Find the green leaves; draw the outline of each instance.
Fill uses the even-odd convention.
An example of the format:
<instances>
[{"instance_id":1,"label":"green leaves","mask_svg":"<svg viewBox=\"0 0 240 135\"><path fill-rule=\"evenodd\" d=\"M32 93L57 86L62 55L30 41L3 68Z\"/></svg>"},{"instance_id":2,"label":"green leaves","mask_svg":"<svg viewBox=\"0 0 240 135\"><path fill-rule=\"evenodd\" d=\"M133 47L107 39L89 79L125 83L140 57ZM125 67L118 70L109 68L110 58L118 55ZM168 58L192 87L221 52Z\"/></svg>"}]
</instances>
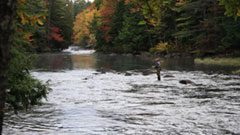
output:
<instances>
[{"instance_id":1,"label":"green leaves","mask_svg":"<svg viewBox=\"0 0 240 135\"><path fill-rule=\"evenodd\" d=\"M148 23L145 21L141 21L137 24L142 25L144 25Z\"/></svg>"},{"instance_id":2,"label":"green leaves","mask_svg":"<svg viewBox=\"0 0 240 135\"><path fill-rule=\"evenodd\" d=\"M236 21L237 19L240 15L240 1L238 0L220 0L219 4L225 6L226 12L225 10L225 15L229 16L233 16Z\"/></svg>"},{"instance_id":3,"label":"green leaves","mask_svg":"<svg viewBox=\"0 0 240 135\"><path fill-rule=\"evenodd\" d=\"M6 102L12 107L15 111L16 112L21 109L28 109L33 106L41 103L42 98L46 98L47 93L51 90L47 85L47 82L46 84L42 84L39 80L35 79L30 75L29 71L32 67L31 63L33 58L32 56L28 56L24 51L20 51L15 47L13 47L11 51L11 57L9 73L8 82L8 86Z\"/></svg>"}]
</instances>

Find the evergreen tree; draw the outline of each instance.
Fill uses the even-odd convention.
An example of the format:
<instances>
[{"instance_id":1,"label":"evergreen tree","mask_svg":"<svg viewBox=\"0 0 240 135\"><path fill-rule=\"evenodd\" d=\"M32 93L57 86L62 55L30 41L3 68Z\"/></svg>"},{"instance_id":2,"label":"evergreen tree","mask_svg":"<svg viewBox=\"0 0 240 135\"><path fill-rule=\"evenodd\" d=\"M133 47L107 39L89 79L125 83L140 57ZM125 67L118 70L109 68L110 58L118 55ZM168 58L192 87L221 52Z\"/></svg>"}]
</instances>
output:
<instances>
[{"instance_id":1,"label":"evergreen tree","mask_svg":"<svg viewBox=\"0 0 240 135\"><path fill-rule=\"evenodd\" d=\"M63 37L65 40L66 42L64 43L68 46L72 44L73 28L73 4L71 0L66 0L66 4L67 2L65 9L65 15L64 17L66 25L65 25Z\"/></svg>"},{"instance_id":2,"label":"evergreen tree","mask_svg":"<svg viewBox=\"0 0 240 135\"><path fill-rule=\"evenodd\" d=\"M222 37L220 38L221 44L221 46L218 46L218 50L223 52L226 51L236 50L240 50L240 44L239 46L240 40L240 23L235 21L233 20L235 19L228 17L224 16L223 15L222 20L219 25L220 25L220 30L218 34L218 35Z\"/></svg>"},{"instance_id":3,"label":"evergreen tree","mask_svg":"<svg viewBox=\"0 0 240 135\"><path fill-rule=\"evenodd\" d=\"M46 5L39 0L38 7L36 6L38 1L31 1L29 0L22 3L18 3L17 13L17 17L15 23L15 32L13 37L13 41L10 53L11 59L9 63L8 82L8 89L6 99L7 106L12 108L16 111L20 109L27 109L34 105L38 104L42 98L46 98L46 93L47 95L48 90L47 86L42 84L41 82L35 79L30 75L30 71L32 67L31 62L32 64L32 56L25 51L30 51L34 49L33 44L39 42L34 41L39 41L38 36L35 36L39 29L41 30L44 29L43 23L45 12L44 8L42 8ZM35 8L39 8L38 12ZM30 10L34 10L31 13Z\"/></svg>"},{"instance_id":4,"label":"evergreen tree","mask_svg":"<svg viewBox=\"0 0 240 135\"><path fill-rule=\"evenodd\" d=\"M148 36L148 32L146 31L146 27L142 25L139 25L139 22L143 20L144 18L141 13L142 12L131 12L131 9L136 7L133 6L135 5L130 4L126 6L126 11L124 14L124 18L123 27L120 31L117 41L119 41L118 44L122 46L123 52L128 53L138 53L141 51L145 51L149 49L150 47L150 42Z\"/></svg>"},{"instance_id":5,"label":"evergreen tree","mask_svg":"<svg viewBox=\"0 0 240 135\"><path fill-rule=\"evenodd\" d=\"M62 0L51 0L50 2L49 9L47 29L48 33L48 46L49 46L51 50L55 50L58 51L62 50L66 48L72 43L71 39L72 27L73 26L71 18L72 10L71 3L70 1Z\"/></svg>"},{"instance_id":6,"label":"evergreen tree","mask_svg":"<svg viewBox=\"0 0 240 135\"><path fill-rule=\"evenodd\" d=\"M80 13L89 7L90 7L91 3L91 2L84 0L75 0L73 4L73 10L74 22L76 18L74 17L78 16L76 15Z\"/></svg>"},{"instance_id":7,"label":"evergreen tree","mask_svg":"<svg viewBox=\"0 0 240 135\"><path fill-rule=\"evenodd\" d=\"M111 24L111 28L109 33L112 37L113 46L118 46L120 41L118 41L118 38L117 38L121 29L122 29L124 20L124 15L126 7L125 4L125 0L119 0L116 4L115 9L114 16L113 20Z\"/></svg>"},{"instance_id":8,"label":"evergreen tree","mask_svg":"<svg viewBox=\"0 0 240 135\"><path fill-rule=\"evenodd\" d=\"M96 13L94 13L94 17L93 17L92 21L89 22L89 24L88 28L90 33L90 37L93 45L96 46L96 41L97 43L96 39L96 35L98 31L99 26L100 24L99 25L100 19L99 15L98 17Z\"/></svg>"},{"instance_id":9,"label":"evergreen tree","mask_svg":"<svg viewBox=\"0 0 240 135\"><path fill-rule=\"evenodd\" d=\"M176 39L178 41L178 45L194 45L197 39L201 39L203 35L199 34L200 30L201 30L200 21L203 21L204 17L205 12L206 14L206 9L205 4L206 4L204 0L190 0L192 1L181 2L183 3L180 2L176 4L177 6L174 10L178 12L176 19L176 30L174 34L173 35Z\"/></svg>"}]
</instances>

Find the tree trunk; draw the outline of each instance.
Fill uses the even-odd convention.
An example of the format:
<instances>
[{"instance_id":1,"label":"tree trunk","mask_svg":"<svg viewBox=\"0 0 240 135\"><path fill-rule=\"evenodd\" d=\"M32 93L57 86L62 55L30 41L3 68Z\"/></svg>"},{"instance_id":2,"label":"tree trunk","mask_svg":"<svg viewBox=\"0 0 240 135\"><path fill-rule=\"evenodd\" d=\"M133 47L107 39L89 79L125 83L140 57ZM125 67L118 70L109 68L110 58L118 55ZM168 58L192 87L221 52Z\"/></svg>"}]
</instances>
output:
<instances>
[{"instance_id":1,"label":"tree trunk","mask_svg":"<svg viewBox=\"0 0 240 135\"><path fill-rule=\"evenodd\" d=\"M49 0L48 7L48 11L47 26L47 46L50 47L51 45L50 41L51 42L50 36L51 38L51 29L50 31L51 25L51 20L52 18L51 19L52 15L51 17L52 13L53 2L54 4L53 0Z\"/></svg>"},{"instance_id":2,"label":"tree trunk","mask_svg":"<svg viewBox=\"0 0 240 135\"><path fill-rule=\"evenodd\" d=\"M0 13L0 57L0 135L2 134L2 129L4 112L5 96L6 96L5 92L7 87L8 75L9 54L11 43L12 45L12 39L14 31L13 21L14 21L16 13L16 0L1 0L0 5L1 12Z\"/></svg>"}]
</instances>

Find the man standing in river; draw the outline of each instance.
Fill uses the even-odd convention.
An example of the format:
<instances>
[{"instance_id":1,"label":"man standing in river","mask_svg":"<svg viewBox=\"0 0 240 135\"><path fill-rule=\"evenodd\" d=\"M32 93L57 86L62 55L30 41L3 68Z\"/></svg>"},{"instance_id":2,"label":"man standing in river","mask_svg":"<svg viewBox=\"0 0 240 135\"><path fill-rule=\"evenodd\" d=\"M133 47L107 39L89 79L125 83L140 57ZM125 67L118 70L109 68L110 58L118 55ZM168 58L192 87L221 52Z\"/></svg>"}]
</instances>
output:
<instances>
[{"instance_id":1,"label":"man standing in river","mask_svg":"<svg viewBox=\"0 0 240 135\"><path fill-rule=\"evenodd\" d=\"M155 65L153 66L154 70L155 68L156 70L158 81L161 81L160 70L161 72L160 62L159 58L156 58L155 61Z\"/></svg>"}]
</instances>

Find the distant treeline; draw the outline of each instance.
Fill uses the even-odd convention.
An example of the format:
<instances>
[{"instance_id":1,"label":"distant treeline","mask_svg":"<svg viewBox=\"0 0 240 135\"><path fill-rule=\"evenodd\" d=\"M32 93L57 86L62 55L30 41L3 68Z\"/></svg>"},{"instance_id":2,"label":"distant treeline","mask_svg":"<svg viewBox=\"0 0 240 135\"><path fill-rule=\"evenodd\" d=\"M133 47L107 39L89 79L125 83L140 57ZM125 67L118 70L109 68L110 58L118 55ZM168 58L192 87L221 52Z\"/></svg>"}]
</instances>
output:
<instances>
[{"instance_id":1,"label":"distant treeline","mask_svg":"<svg viewBox=\"0 0 240 135\"><path fill-rule=\"evenodd\" d=\"M240 24L239 20L240 10L240 0L234 0L230 1L222 0L96 0L88 8L77 14L74 24L73 35L75 44L86 45L93 44L96 50L106 52L129 53L139 53L143 51L149 51L153 53L162 53L164 54L174 52L193 52L198 53L202 52L219 53L239 53L240 47Z\"/></svg>"}]
</instances>

